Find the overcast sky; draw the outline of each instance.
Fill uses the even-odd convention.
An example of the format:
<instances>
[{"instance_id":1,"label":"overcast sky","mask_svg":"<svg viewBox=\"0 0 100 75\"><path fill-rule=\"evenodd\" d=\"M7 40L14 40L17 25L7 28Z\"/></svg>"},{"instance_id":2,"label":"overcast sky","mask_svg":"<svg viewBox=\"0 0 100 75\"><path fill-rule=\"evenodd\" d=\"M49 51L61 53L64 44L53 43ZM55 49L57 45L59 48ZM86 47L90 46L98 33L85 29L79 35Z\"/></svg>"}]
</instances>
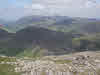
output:
<instances>
[{"instance_id":1,"label":"overcast sky","mask_svg":"<svg viewBox=\"0 0 100 75\"><path fill-rule=\"evenodd\" d=\"M6 19L8 20L12 20L17 19L24 16L31 15L60 15L64 16L79 17L83 17L96 18L100 18L100 0L0 0L0 18Z\"/></svg>"},{"instance_id":2,"label":"overcast sky","mask_svg":"<svg viewBox=\"0 0 100 75\"><path fill-rule=\"evenodd\" d=\"M49 15L64 15L78 17L90 17L95 18L93 17L98 18L100 18L100 4L99 0L33 0L32 8L33 10L33 14L36 13L36 14Z\"/></svg>"}]
</instances>

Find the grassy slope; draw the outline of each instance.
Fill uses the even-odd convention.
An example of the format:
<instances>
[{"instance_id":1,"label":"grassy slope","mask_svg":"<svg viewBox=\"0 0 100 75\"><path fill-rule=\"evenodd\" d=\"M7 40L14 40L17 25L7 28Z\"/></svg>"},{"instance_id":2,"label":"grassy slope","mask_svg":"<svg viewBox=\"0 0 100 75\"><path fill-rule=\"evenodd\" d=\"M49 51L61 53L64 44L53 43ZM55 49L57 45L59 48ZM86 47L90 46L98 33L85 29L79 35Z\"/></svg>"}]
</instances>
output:
<instances>
[{"instance_id":1,"label":"grassy slope","mask_svg":"<svg viewBox=\"0 0 100 75\"><path fill-rule=\"evenodd\" d=\"M20 75L20 73L14 72L14 68L15 66L8 64L0 64L0 75ZM0 57L0 63L3 62L15 62L17 60L14 58L9 58L5 57L5 58Z\"/></svg>"},{"instance_id":2,"label":"grassy slope","mask_svg":"<svg viewBox=\"0 0 100 75\"><path fill-rule=\"evenodd\" d=\"M61 27L54 26L56 25L48 27L48 29L62 32L70 32L74 33L72 32L76 33L80 31L81 31L81 29L82 25L76 24L77 25L73 24L69 27L66 26L66 27L59 28ZM7 55L16 55L16 53L21 50L25 51L24 52L23 54L21 51L20 55L31 56L32 56L31 51L30 50L26 49L25 50L21 48L14 48L16 49L12 48L0 48L0 53L3 53ZM100 43L99 39L100 41L98 33L97 35L95 34L87 36L86 36L79 38L75 38L71 41L75 43L71 44L75 46L77 45L79 48L80 44L80 40L86 40L91 41L95 41L95 45L97 42L98 47ZM14 32L5 27L1 28L9 32ZM29 51L29 54L27 54L28 52ZM86 24L85 26L87 26ZM40 24L41 24L41 23L40 22ZM94 24L95 24L95 23L94 22ZM89 25L90 27L90 24ZM98 36L98 37L97 38L97 36Z\"/></svg>"}]
</instances>

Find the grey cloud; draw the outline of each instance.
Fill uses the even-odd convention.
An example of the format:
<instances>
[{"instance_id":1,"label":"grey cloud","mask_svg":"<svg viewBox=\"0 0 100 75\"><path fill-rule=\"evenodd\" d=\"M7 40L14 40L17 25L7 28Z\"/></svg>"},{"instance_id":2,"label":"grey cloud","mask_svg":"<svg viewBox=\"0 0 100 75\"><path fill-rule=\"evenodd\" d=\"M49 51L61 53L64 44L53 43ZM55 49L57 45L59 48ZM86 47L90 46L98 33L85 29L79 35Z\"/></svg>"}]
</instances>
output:
<instances>
[{"instance_id":1,"label":"grey cloud","mask_svg":"<svg viewBox=\"0 0 100 75\"><path fill-rule=\"evenodd\" d=\"M41 0L43 1L39 0L33 0L33 2L32 6L37 5L36 9L33 9L33 12L32 12L35 16L35 14L42 15L61 15L72 16L76 17L74 16L87 17L99 17L100 16L99 12L100 12L99 8L100 10L100 3L96 3L96 0Z\"/></svg>"},{"instance_id":2,"label":"grey cloud","mask_svg":"<svg viewBox=\"0 0 100 75\"><path fill-rule=\"evenodd\" d=\"M48 16L53 15L58 15L65 16L80 17L93 17L100 18L100 13L99 15L100 11L100 3L96 3L96 0L33 0L32 2L32 6L31 4L29 5L30 4L25 4L24 7L20 8L12 7L14 8L8 7L10 8L0 8L0 18L3 18L9 20L18 19L24 16L31 15L50 15Z\"/></svg>"}]
</instances>

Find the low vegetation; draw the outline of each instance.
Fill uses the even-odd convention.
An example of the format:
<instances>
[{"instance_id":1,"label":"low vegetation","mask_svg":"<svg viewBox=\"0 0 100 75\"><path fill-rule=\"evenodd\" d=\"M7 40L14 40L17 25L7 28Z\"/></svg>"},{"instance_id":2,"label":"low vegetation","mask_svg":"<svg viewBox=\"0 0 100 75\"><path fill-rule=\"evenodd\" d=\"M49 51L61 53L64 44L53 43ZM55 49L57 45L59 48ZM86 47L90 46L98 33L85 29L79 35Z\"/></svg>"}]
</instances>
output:
<instances>
[{"instance_id":1,"label":"low vegetation","mask_svg":"<svg viewBox=\"0 0 100 75\"><path fill-rule=\"evenodd\" d=\"M16 58L12 58L4 57L0 57L0 63L3 62L16 62Z\"/></svg>"},{"instance_id":2,"label":"low vegetation","mask_svg":"<svg viewBox=\"0 0 100 75\"><path fill-rule=\"evenodd\" d=\"M16 58L4 57L0 57L0 75L22 75L19 73L15 72L15 65L7 64L9 62L16 62Z\"/></svg>"},{"instance_id":3,"label":"low vegetation","mask_svg":"<svg viewBox=\"0 0 100 75\"><path fill-rule=\"evenodd\" d=\"M14 66L6 64L0 64L0 75L22 75L20 73L14 72Z\"/></svg>"}]
</instances>

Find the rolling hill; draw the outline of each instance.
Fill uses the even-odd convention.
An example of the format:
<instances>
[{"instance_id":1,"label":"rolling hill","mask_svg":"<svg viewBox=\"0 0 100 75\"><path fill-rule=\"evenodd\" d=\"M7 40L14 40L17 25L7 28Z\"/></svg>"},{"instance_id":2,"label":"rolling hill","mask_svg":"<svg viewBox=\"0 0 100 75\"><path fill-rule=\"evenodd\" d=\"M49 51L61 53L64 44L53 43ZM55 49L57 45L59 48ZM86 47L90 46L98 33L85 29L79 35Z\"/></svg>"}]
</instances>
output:
<instances>
[{"instance_id":1,"label":"rolling hill","mask_svg":"<svg viewBox=\"0 0 100 75\"><path fill-rule=\"evenodd\" d=\"M41 53L41 49L45 54L52 55L60 55L72 52L83 51L87 50L88 47L91 50L99 50L99 38L98 40L96 36L95 39L91 39L92 37L97 35L100 33L100 29L99 25L100 23L99 21L95 19L81 18L73 18L66 16L27 16L29 17L24 17L19 20L15 22L9 22L7 26L1 29L1 31L0 36L5 37L6 37L6 41L5 39L0 41L0 54L11 55L13 55L12 56L21 54L26 53L27 56L29 51L29 56L33 51L33 54L38 51L39 52ZM8 32L8 30L11 30L15 32L15 33ZM89 41L88 37L91 37L90 40ZM3 29L5 28L9 29L7 30ZM90 46L95 45L92 47ZM95 41L95 42L92 41L96 40ZM92 34L93 36L91 36ZM85 36L85 40L84 38ZM87 35L88 34L90 35Z\"/></svg>"},{"instance_id":2,"label":"rolling hill","mask_svg":"<svg viewBox=\"0 0 100 75\"><path fill-rule=\"evenodd\" d=\"M98 19L86 18L75 17L61 16L41 16L33 15L31 16L27 16L23 17L18 20L14 22L8 22L7 25L8 25L7 28L15 32L20 30L21 29L25 28L29 26L32 26L46 28L52 30L66 32L74 31L77 32L81 32L86 33L84 32L88 33L86 32L91 32L91 30L95 27L96 29L95 25L98 26L99 26L99 22L100 22ZM99 30L98 28L97 30Z\"/></svg>"},{"instance_id":3,"label":"rolling hill","mask_svg":"<svg viewBox=\"0 0 100 75\"><path fill-rule=\"evenodd\" d=\"M33 49L37 46L38 46L43 49L44 49L52 54L59 54L59 53L61 54L66 53L71 51L67 50L67 48L71 48L72 42L72 37L71 33L67 33L59 32L54 31L43 28L31 26L32 27L28 27L21 30L15 33L13 37L10 37L10 39L2 41L0 45L1 50L2 49L2 48L6 50L6 48L8 53L12 54L10 53L15 52L16 54L22 52L23 50L28 48L29 49ZM2 50L1 53L6 53L6 52L2 52Z\"/></svg>"}]
</instances>

